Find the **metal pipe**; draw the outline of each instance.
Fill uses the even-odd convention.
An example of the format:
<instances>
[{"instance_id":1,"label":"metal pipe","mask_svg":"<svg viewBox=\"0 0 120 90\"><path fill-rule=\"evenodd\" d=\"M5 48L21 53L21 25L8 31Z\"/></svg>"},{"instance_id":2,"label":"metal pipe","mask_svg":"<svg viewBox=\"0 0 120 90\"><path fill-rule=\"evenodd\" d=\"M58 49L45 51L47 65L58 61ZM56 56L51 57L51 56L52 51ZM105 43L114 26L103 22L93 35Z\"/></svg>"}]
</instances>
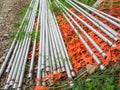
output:
<instances>
[{"instance_id":1,"label":"metal pipe","mask_svg":"<svg viewBox=\"0 0 120 90\"><path fill-rule=\"evenodd\" d=\"M9 72L13 62L17 61L14 58L16 58L18 56L16 54L20 48L20 46L23 41L20 40L20 42L18 42L20 38L23 36L21 33L21 32L18 33L18 37L17 38L18 38L18 41L16 41L17 43L14 50L9 63L6 70L6 72ZM25 29L26 30L26 28L29 26L27 25L25 23L23 24L24 26L21 28L23 30L24 29L24 31L26 33ZM32 11L29 13L28 17L26 18L26 20L29 20L31 16ZM34 4L31 7L32 7ZM19 34L20 33L20 35ZM24 21L25 22L25 21ZM15 60L15 61L14 61Z\"/></svg>"},{"instance_id":2,"label":"metal pipe","mask_svg":"<svg viewBox=\"0 0 120 90\"><path fill-rule=\"evenodd\" d=\"M97 10L93 8L95 10L101 14L114 20L115 21L120 23L120 19L119 19L115 17L105 13L101 11Z\"/></svg>"},{"instance_id":3,"label":"metal pipe","mask_svg":"<svg viewBox=\"0 0 120 90\"><path fill-rule=\"evenodd\" d=\"M42 21L43 25L41 26L43 30L42 34L42 38L43 40L41 44L42 46L42 50L41 55L42 53L41 58L41 76L42 74L41 78L45 78L44 77L46 73L46 58L45 54L46 56L45 50L46 52L46 27L47 17L46 16L47 12L46 1L44 1L42 2L43 10L43 16L44 14L43 19L43 23ZM41 81L41 85L43 85L43 82L45 85L45 82L43 81Z\"/></svg>"},{"instance_id":4,"label":"metal pipe","mask_svg":"<svg viewBox=\"0 0 120 90\"><path fill-rule=\"evenodd\" d=\"M21 71L20 80L19 81L17 90L21 90L22 83L23 81L23 77L25 72L25 68L27 60L28 53L30 45L31 37L27 37L28 39L28 44L26 44L26 49L25 56L23 60L24 61L23 66ZM33 15L33 20L35 20L35 18L38 6L39 2L39 0L36 0L36 3L34 8L34 12L32 13ZM34 22L32 22L31 30L30 31L32 32L34 26Z\"/></svg>"},{"instance_id":5,"label":"metal pipe","mask_svg":"<svg viewBox=\"0 0 120 90\"><path fill-rule=\"evenodd\" d=\"M46 19L45 14L45 9L46 11L45 4L44 0L42 4L43 8L43 21L40 23L44 23L41 25L41 29L43 29L42 36L43 41L42 41L41 45L42 45L41 58L41 69L42 71L45 67L45 41L46 43L45 38L45 17Z\"/></svg>"},{"instance_id":6,"label":"metal pipe","mask_svg":"<svg viewBox=\"0 0 120 90\"><path fill-rule=\"evenodd\" d=\"M43 21L43 14L44 16L43 12L44 8L43 10L43 2L44 1L40 0L41 6L41 20L40 25L41 23L40 36L40 44L41 44L39 48L38 62L38 66L37 75L37 79L39 79L43 78L40 76L42 75L41 72L41 61L42 57L41 56L43 45L42 46L43 40L42 36L43 38L43 24L44 26ZM38 80L36 84L38 86L42 84L38 81L40 80Z\"/></svg>"},{"instance_id":7,"label":"metal pipe","mask_svg":"<svg viewBox=\"0 0 120 90\"><path fill-rule=\"evenodd\" d=\"M101 63L97 56L96 56L92 50L88 45L85 40L84 40L80 34L81 33L78 33L77 29L76 29L68 18L65 14L64 12L63 14L64 16L69 23L72 28L79 37L82 42L90 54L91 55L92 55L95 62L99 65L100 65L100 69L102 70L105 69L104 65L102 64Z\"/></svg>"},{"instance_id":8,"label":"metal pipe","mask_svg":"<svg viewBox=\"0 0 120 90\"><path fill-rule=\"evenodd\" d=\"M71 17L69 13L66 13L68 12L64 9L63 9L66 14L70 17L80 30L83 34L84 32L84 34L93 45L102 55L104 57L106 57L106 53L95 43L97 42L93 42L95 41L84 31L86 30L82 30L84 29Z\"/></svg>"},{"instance_id":9,"label":"metal pipe","mask_svg":"<svg viewBox=\"0 0 120 90\"><path fill-rule=\"evenodd\" d=\"M12 68L8 77L7 83L4 88L7 89L8 87L9 82L12 76L12 74L14 78L17 72L18 64L19 64L20 56L21 54L17 57L19 57L18 60L17 65L14 63L13 62ZM20 52L21 53L23 54L22 51L23 48L24 50L24 43L27 41L24 37L23 44L21 44L21 48L22 48ZM26 38L27 32L31 32L29 30L28 28L27 31L25 35ZM28 27L29 28L29 26L31 26L30 22L31 24L31 22L30 20ZM14 69L15 67L15 71ZM34 22L34 21L33 20L33 22ZM26 40L26 41L25 42L25 40ZM26 46L27 46L27 45L26 44ZM18 50L18 52L19 52L19 51ZM21 56L21 58L22 58L22 57ZM15 61L16 61L16 60L15 59ZM21 61L22 61L22 60L21 59ZM19 70L19 72L20 72L20 71Z\"/></svg>"},{"instance_id":10,"label":"metal pipe","mask_svg":"<svg viewBox=\"0 0 120 90\"><path fill-rule=\"evenodd\" d=\"M14 60L12 67L8 76L7 82L4 88L7 89L8 87L9 81L10 81L12 76L14 72L14 68L16 67L17 60ZM27 32L26 33L27 35ZM24 40L23 41L24 43ZM18 50L18 52L19 52L19 51Z\"/></svg>"},{"instance_id":11,"label":"metal pipe","mask_svg":"<svg viewBox=\"0 0 120 90\"><path fill-rule=\"evenodd\" d=\"M56 19L54 13L53 14L53 15L56 26L58 34L55 35L59 36L59 37L58 41L59 39L61 43L64 43L62 45L64 53L67 58L67 61L69 65L71 73L73 77L76 76L75 71L74 73L73 68L71 64L70 59L67 52L63 39L61 33Z\"/></svg>"},{"instance_id":12,"label":"metal pipe","mask_svg":"<svg viewBox=\"0 0 120 90\"><path fill-rule=\"evenodd\" d=\"M23 19L19 29L16 36L15 37L13 41L12 45L11 45L9 50L3 63L0 70L0 77L1 77L3 73L8 62L11 54L16 42L16 38L18 37L18 34L20 31L26 18L29 13L29 9L28 9ZM34 0L32 0L29 6L30 8Z\"/></svg>"},{"instance_id":13,"label":"metal pipe","mask_svg":"<svg viewBox=\"0 0 120 90\"><path fill-rule=\"evenodd\" d=\"M56 74L57 73L56 69L57 68L55 62L54 50L53 50L52 39L51 39L51 36L49 35L49 38L48 39L49 39L50 56L51 56L51 59L52 61L51 61L52 62L52 72L53 72L53 74ZM51 27L48 28L51 30ZM50 33L49 33L50 34Z\"/></svg>"},{"instance_id":14,"label":"metal pipe","mask_svg":"<svg viewBox=\"0 0 120 90\"><path fill-rule=\"evenodd\" d=\"M76 3L84 7L97 15L108 21L113 24L119 28L120 28L120 25L117 23L106 17L101 14L97 13L99 12L93 11L95 10L90 7L77 1L78 0L74 0ZM107 28L108 31L109 29L109 32L116 36L119 36L118 33L109 27L105 27Z\"/></svg>"},{"instance_id":15,"label":"metal pipe","mask_svg":"<svg viewBox=\"0 0 120 90\"><path fill-rule=\"evenodd\" d=\"M68 63L66 62L66 60L64 60L64 63L65 63L65 67L70 83L72 83L72 76L71 76L70 68L69 68ZM54 30L53 35L56 40L59 40L59 39L57 39L59 37L56 35L56 29L53 29ZM62 57L64 58L65 55L64 56L62 52L64 51L60 49L61 50ZM55 42L60 43L58 45L60 44L59 49L61 45L61 43L57 41ZM51 16L52 17L52 15L50 13L49 16ZM52 22L53 27L54 26L54 23ZM49 21L52 21L52 20L49 20ZM55 35L56 35L56 36ZM56 38L55 37L56 37ZM72 84L71 85L72 85Z\"/></svg>"},{"instance_id":16,"label":"metal pipe","mask_svg":"<svg viewBox=\"0 0 120 90\"><path fill-rule=\"evenodd\" d=\"M62 44L61 47L62 47L61 50L62 48L64 52L62 52L64 56L65 53L65 57L63 58L66 58L66 63L68 63L68 66L71 72L71 74L73 77L76 76L75 71L74 73L73 68L71 64L70 59L67 52L63 39L58 25L57 22L56 18L55 17L54 12L53 15L56 26L57 30L56 28L56 34L59 38L58 41L59 39ZM60 6L56 3L56 4L58 7ZM72 86L72 83L71 84Z\"/></svg>"},{"instance_id":17,"label":"metal pipe","mask_svg":"<svg viewBox=\"0 0 120 90\"><path fill-rule=\"evenodd\" d=\"M19 68L20 68L21 65L22 67L22 62L23 58L22 57L24 53L23 51L24 49L25 44L23 44L27 42L27 40L25 38L24 36L24 40L20 43L20 47L17 51L17 53L14 59L15 62L16 60L16 64L11 65L14 66L15 65L13 73L12 78L9 85L13 85L15 78ZM34 22L34 20L31 15L31 19L27 28L27 32L26 32L25 36L29 36L27 35L30 34L30 30L29 29L31 25L32 27L32 24L30 23ZM18 66L19 66L19 67L18 68ZM19 71L20 71L20 70L19 69Z\"/></svg>"},{"instance_id":18,"label":"metal pipe","mask_svg":"<svg viewBox=\"0 0 120 90\"><path fill-rule=\"evenodd\" d=\"M46 70L47 72L50 71L50 60L49 56L50 58L49 53L49 42L48 44L49 37L48 28L49 30L48 23L48 15L47 17L48 13L48 10L47 3L45 4L46 6L46 11L45 15L46 13L46 17L45 26L46 28L45 31L46 29L45 33L46 31L45 36L46 42L45 47L46 51L45 49L45 56L46 66Z\"/></svg>"},{"instance_id":19,"label":"metal pipe","mask_svg":"<svg viewBox=\"0 0 120 90\"><path fill-rule=\"evenodd\" d=\"M51 33L48 35L50 35L53 47L55 57L55 61L57 68L57 72L61 72L60 67L60 63L58 59L59 59L58 55L57 54L58 51L57 50L55 42L55 37L52 36L52 30L53 30L50 24L49 27L50 28L52 29L48 32Z\"/></svg>"},{"instance_id":20,"label":"metal pipe","mask_svg":"<svg viewBox=\"0 0 120 90\"><path fill-rule=\"evenodd\" d=\"M66 2L76 9L78 11L81 13L94 24L99 28L106 34L111 38L112 38L116 41L120 38L116 37L108 31L107 32L106 27L109 27L107 25L103 23L99 20L98 20L90 14L83 9L73 2L69 0L66 0Z\"/></svg>"},{"instance_id":21,"label":"metal pipe","mask_svg":"<svg viewBox=\"0 0 120 90\"><path fill-rule=\"evenodd\" d=\"M37 23L35 35L33 47L31 61L29 71L28 78L32 78L33 74L32 76L34 63L35 52L37 40L36 41L38 32L39 27L40 23L39 25L40 21L39 18L40 20L41 7L41 2L38 10L40 11L38 11L39 13L38 14Z\"/></svg>"},{"instance_id":22,"label":"metal pipe","mask_svg":"<svg viewBox=\"0 0 120 90\"><path fill-rule=\"evenodd\" d=\"M63 62L61 57L62 57L59 47L60 47L60 43L59 43L56 35L54 34L56 29L55 26L54 22L52 22L53 17L48 17L50 18L49 21L50 24L52 29L51 31L51 35L52 35L55 41L56 48L58 55L58 59L61 66L62 72L66 71L65 70ZM49 12L49 16L51 16L51 12ZM51 19L51 20L50 21L50 19Z\"/></svg>"},{"instance_id":23,"label":"metal pipe","mask_svg":"<svg viewBox=\"0 0 120 90\"><path fill-rule=\"evenodd\" d=\"M99 64L101 69L104 69L105 68L104 65L102 65L100 61L96 55L95 55L91 49L87 44L84 39L79 35L81 34L78 35L81 40L91 55L93 55L94 60L98 63L96 64ZM65 10L62 6L62 10L64 10L63 15L64 15L66 19L69 23L75 32L78 33L78 32L75 27L74 27L70 21L67 17L68 15L70 19L75 23L73 18L67 13L66 12ZM59 4L60 6L60 2L58 2ZM67 15L66 17L65 12Z\"/></svg>"},{"instance_id":24,"label":"metal pipe","mask_svg":"<svg viewBox=\"0 0 120 90\"><path fill-rule=\"evenodd\" d=\"M88 24L83 20L80 18L66 7L62 4L60 3L62 6L63 7L71 14L74 16L85 25L97 35L111 46L115 46L116 45L112 45L114 44L100 33L93 28L93 27Z\"/></svg>"}]
</instances>

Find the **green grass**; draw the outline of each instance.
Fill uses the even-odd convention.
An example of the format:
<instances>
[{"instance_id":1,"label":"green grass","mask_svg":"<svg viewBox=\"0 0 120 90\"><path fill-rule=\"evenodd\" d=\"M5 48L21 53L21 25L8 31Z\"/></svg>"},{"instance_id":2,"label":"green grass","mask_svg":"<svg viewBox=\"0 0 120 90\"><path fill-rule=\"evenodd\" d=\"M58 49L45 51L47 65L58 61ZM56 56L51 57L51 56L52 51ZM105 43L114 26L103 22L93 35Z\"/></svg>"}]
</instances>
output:
<instances>
[{"instance_id":1,"label":"green grass","mask_svg":"<svg viewBox=\"0 0 120 90\"><path fill-rule=\"evenodd\" d=\"M56 5L54 0L51 0L51 1L50 5L48 2L48 5L49 9L55 13L56 15L60 14L60 10Z\"/></svg>"},{"instance_id":2,"label":"green grass","mask_svg":"<svg viewBox=\"0 0 120 90\"><path fill-rule=\"evenodd\" d=\"M14 32L15 33L11 34L11 39L12 41L15 37L17 33L18 33L18 35L16 39L16 41L20 41L19 42L25 38L25 36L31 36L32 38L33 34L34 33L28 33L26 34L25 26L27 26L29 22L30 21L26 18L23 23L23 25L21 20L16 23L13 25L15 29L19 29L20 27L20 31L19 34L18 32ZM33 7L29 7L28 9L28 6L23 6L21 11L15 14L20 18L24 18L24 17L26 13L27 9L32 10L33 10ZM21 29L20 26L21 24L22 24Z\"/></svg>"},{"instance_id":3,"label":"green grass","mask_svg":"<svg viewBox=\"0 0 120 90\"><path fill-rule=\"evenodd\" d=\"M117 62L117 63L113 65L114 64L109 65L107 69L102 71L100 70L98 70L92 74L84 76L83 78L83 76L79 76L79 74L73 81L73 87L70 87L69 82L65 81L59 81L59 84L55 83L57 84L54 86L55 87L49 90L58 90L56 89L61 90L120 90L120 86L118 86L118 84L120 80L120 75L119 77L120 69L120 61Z\"/></svg>"},{"instance_id":4,"label":"green grass","mask_svg":"<svg viewBox=\"0 0 120 90\"><path fill-rule=\"evenodd\" d=\"M120 88L119 86L118 88L118 79L119 77L113 75L108 72L107 73L99 74L95 74L88 76L84 78L82 78L74 82L75 84L73 90L119 90ZM86 82L86 80L87 78L90 78L92 80L88 82Z\"/></svg>"},{"instance_id":5,"label":"green grass","mask_svg":"<svg viewBox=\"0 0 120 90\"><path fill-rule=\"evenodd\" d=\"M19 11L16 15L20 17L21 18L23 18L26 13L27 9L28 8L24 7L23 8L20 13Z\"/></svg>"},{"instance_id":6,"label":"green grass","mask_svg":"<svg viewBox=\"0 0 120 90\"><path fill-rule=\"evenodd\" d=\"M81 78L81 77L74 81L73 80L74 85L72 89L70 90L120 90L120 86L118 86L118 81L119 83L120 78L118 74L120 73L120 67L118 68L116 68L116 69L112 71L110 68L103 71L99 71L94 73L95 74L88 75L84 77ZM89 81L86 80L89 79ZM64 89L67 90L69 89Z\"/></svg>"},{"instance_id":7,"label":"green grass","mask_svg":"<svg viewBox=\"0 0 120 90\"><path fill-rule=\"evenodd\" d=\"M91 6L98 0L77 0L87 5Z\"/></svg>"},{"instance_id":8,"label":"green grass","mask_svg":"<svg viewBox=\"0 0 120 90\"><path fill-rule=\"evenodd\" d=\"M25 36L30 36L32 34L28 33L26 35L26 30L24 28L26 27L22 27L28 25L29 21L28 19L24 19L26 20L24 21L22 26L19 32L19 33L17 32L13 32L15 33L11 34L11 39L13 40L15 37L17 33L18 33L18 36L16 37L16 41L20 41L19 42L25 38ZM21 23L22 22L18 22L14 24L14 27L17 29L20 27Z\"/></svg>"},{"instance_id":9,"label":"green grass","mask_svg":"<svg viewBox=\"0 0 120 90\"><path fill-rule=\"evenodd\" d=\"M18 21L18 22L14 24L15 29L16 28L19 28L21 24L21 21Z\"/></svg>"}]
</instances>

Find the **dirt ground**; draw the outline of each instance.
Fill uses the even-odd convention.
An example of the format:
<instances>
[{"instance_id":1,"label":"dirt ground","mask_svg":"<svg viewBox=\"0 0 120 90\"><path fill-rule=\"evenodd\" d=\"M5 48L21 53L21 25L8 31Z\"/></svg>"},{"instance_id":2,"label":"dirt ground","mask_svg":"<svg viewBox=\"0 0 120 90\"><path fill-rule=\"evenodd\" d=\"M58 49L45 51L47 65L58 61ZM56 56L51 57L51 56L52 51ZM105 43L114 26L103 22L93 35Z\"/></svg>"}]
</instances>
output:
<instances>
[{"instance_id":1,"label":"dirt ground","mask_svg":"<svg viewBox=\"0 0 120 90\"><path fill-rule=\"evenodd\" d=\"M0 62L2 62L2 61L6 55L6 54L8 51L11 44L11 38L10 36L14 33L12 32L16 32L18 30L13 28L14 23L18 22L21 18L17 15L17 13L22 11L22 9L24 6L28 6L30 1L31 0L0 0Z\"/></svg>"},{"instance_id":2,"label":"dirt ground","mask_svg":"<svg viewBox=\"0 0 120 90\"><path fill-rule=\"evenodd\" d=\"M14 24L23 19L21 17L17 15L17 13L22 12L23 7L27 7L29 4L31 0L0 0L0 67L7 53L12 42L11 34L12 35L15 31L16 33L18 29L14 28ZM0 90L1 90L1 89L4 85L6 80L6 77L3 75L2 79L0 80Z\"/></svg>"}]
</instances>

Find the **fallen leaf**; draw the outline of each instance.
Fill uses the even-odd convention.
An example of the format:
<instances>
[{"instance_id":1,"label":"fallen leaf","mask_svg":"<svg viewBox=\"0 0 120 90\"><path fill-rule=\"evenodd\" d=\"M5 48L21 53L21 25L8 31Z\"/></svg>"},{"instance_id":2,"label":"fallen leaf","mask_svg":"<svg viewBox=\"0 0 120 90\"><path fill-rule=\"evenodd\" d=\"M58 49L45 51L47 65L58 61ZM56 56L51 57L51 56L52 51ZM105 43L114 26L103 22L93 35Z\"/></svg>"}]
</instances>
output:
<instances>
[{"instance_id":1,"label":"fallen leaf","mask_svg":"<svg viewBox=\"0 0 120 90\"><path fill-rule=\"evenodd\" d=\"M86 65L87 73L90 74L91 74L95 72L95 71L98 67L99 66L90 65L92 64L88 64Z\"/></svg>"}]
</instances>

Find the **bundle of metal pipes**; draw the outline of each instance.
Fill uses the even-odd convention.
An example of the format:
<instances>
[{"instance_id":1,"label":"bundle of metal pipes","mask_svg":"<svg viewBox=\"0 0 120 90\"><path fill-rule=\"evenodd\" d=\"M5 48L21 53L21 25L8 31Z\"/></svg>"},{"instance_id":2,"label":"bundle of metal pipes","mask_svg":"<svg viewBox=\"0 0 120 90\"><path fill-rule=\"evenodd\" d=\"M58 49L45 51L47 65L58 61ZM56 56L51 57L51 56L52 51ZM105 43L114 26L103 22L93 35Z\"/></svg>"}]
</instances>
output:
<instances>
[{"instance_id":1,"label":"bundle of metal pipes","mask_svg":"<svg viewBox=\"0 0 120 90\"><path fill-rule=\"evenodd\" d=\"M56 18L53 12L48 8L47 3L45 0L41 0L42 5L41 8L41 25L40 42L41 44L39 50L40 50L39 52L40 54L38 58L38 63L37 80L37 86L39 86L35 88L39 88L40 85L44 86L52 86L56 76L59 80L61 75L66 72L70 83L72 82L72 77L75 77L75 74L72 67L69 57L67 53L66 46L65 48L64 42L62 38L62 36L60 32L59 27L58 27ZM48 2L49 5L51 3L50 0ZM48 81L52 81L48 83L47 83ZM59 79L58 77L59 75Z\"/></svg>"},{"instance_id":2,"label":"bundle of metal pipes","mask_svg":"<svg viewBox=\"0 0 120 90\"><path fill-rule=\"evenodd\" d=\"M27 64L27 60L30 49L32 49L32 54L30 60L30 64L28 76L28 79L33 79L33 73L35 62L35 58L37 43L39 42L40 46L39 47L37 59L38 59L37 69L36 86L36 90L40 90L43 88L40 86L52 86L55 82L55 81L59 80L67 75L67 79L72 87L73 83L72 85L73 78L76 76L75 72L77 73L79 70L83 65L80 65L80 62L87 64L90 61L81 61L84 59L79 59L79 61L72 61L72 64L69 56L65 44L62 36L63 36L60 29L55 15L53 11L50 10L51 0L32 0L24 18L22 22L18 32L11 46L1 67L0 72L0 77L2 76L5 71L7 74L7 80L5 86L2 88L7 90L12 87L13 89L20 90L22 89L22 83L24 78L26 65ZM106 60L109 56L108 54L100 44L101 42L105 43L106 47L114 48L119 46L120 33L99 20L91 14L89 13L94 13L96 15L110 23L119 29L120 29L120 21L119 19L105 13L97 10L91 7L79 2L78 0L65 0L67 4L68 4L77 11L81 15L77 15L74 11L73 13L71 10L58 0L55 0L55 4L61 9L62 14L72 29L76 34L81 42L84 46L89 54L97 65L99 65L99 66L101 70L105 69L105 65L106 65L101 59L101 58ZM86 18L95 26L101 30L97 30L89 24L83 19L78 16L82 15ZM94 40L90 33L95 34L98 40L99 41ZM81 25L81 23L89 29L88 33ZM31 35L35 30L35 34L33 40ZM39 41L37 41L37 37L39 37ZM25 32L23 36L23 33L20 32ZM30 43L33 42L33 44ZM97 42L100 41L99 43ZM99 52L99 57L98 55Z\"/></svg>"},{"instance_id":3,"label":"bundle of metal pipes","mask_svg":"<svg viewBox=\"0 0 120 90\"><path fill-rule=\"evenodd\" d=\"M14 86L11 88L14 88L18 90L21 90L22 83L25 71L26 61L27 63L27 58L30 46L31 40L31 36L30 38L28 34L31 34L33 30L34 24L35 19L38 6L39 2L39 0L32 0L30 5L25 16L19 29L18 33L15 38L12 44L6 57L0 70L0 76L2 75L5 69L6 69L6 73L8 73L8 75L6 83L3 89L8 90L10 86ZM25 32L23 40L18 41L17 42L18 38L22 38L23 36L21 32L21 30L25 30L23 31Z\"/></svg>"},{"instance_id":4,"label":"bundle of metal pipes","mask_svg":"<svg viewBox=\"0 0 120 90\"><path fill-rule=\"evenodd\" d=\"M8 76L7 81L4 87L4 89L8 89L12 87L14 89L21 90L23 80L24 76L27 59L31 44L32 41L33 43L32 50L32 54L29 71L28 78L33 78L33 71L35 55L36 52L35 52L37 40L36 39L38 34L39 28L40 30L40 43L38 59L38 63L37 78L36 80L37 84L35 85L40 86L40 85L47 86L45 85L51 86L55 80L56 78L57 80L60 79L61 78L63 73L66 73L62 76L68 75L69 82L71 83L72 79L72 77L75 77L75 74L72 67L66 48L63 41L62 36L58 27L56 18L54 14L48 7L48 5L50 2L50 0L48 4L46 0L32 0L30 5L24 18L17 35L16 36L11 46L3 64L0 70L0 77L6 69L6 73L8 73ZM35 35L33 42L32 40L30 35L29 35L30 33L31 35L35 27ZM23 38L23 40L18 40L19 37L21 39L23 35L21 35L21 30L24 30L25 34ZM54 81L52 82L46 83L51 80L53 80ZM36 23L36 27L33 26L35 26L35 21L37 21ZM40 25L40 29L39 27Z\"/></svg>"},{"instance_id":5,"label":"bundle of metal pipes","mask_svg":"<svg viewBox=\"0 0 120 90\"><path fill-rule=\"evenodd\" d=\"M120 35L119 31L118 31L120 28L120 21L119 19L105 13L95 9L82 3L77 0L72 0L74 1L69 0L65 0L73 9L74 7L74 11L72 11L58 0L56 0L56 4L60 9L61 7L61 12L63 12L63 15L68 22L69 24L72 28L89 53L92 57L95 62L99 65L101 70L105 69L105 67L107 60L103 62L102 59L106 59L111 56L108 55L108 51L105 52L104 49L104 47L101 47L102 45L101 41L107 44L106 47L107 49L107 45L110 48L118 47L119 49L119 43ZM93 13L101 18L102 18L113 25L119 29L117 30L117 31L110 27L106 24L99 20L91 14L86 11L86 9ZM77 66L73 68L78 68L77 72L76 70L77 73L79 69L82 65L80 64L83 63L83 58L79 60L72 61L75 66ZM94 41L94 37L90 37L92 36L94 36L89 33L95 34L96 38L96 41ZM94 26L94 27L87 23L88 21L89 20ZM87 30L84 29L83 24L87 29ZM96 29L95 26L100 29L101 30ZM98 53L102 55L97 56ZM116 56L118 60L119 57L120 56ZM83 16L85 17L81 18L79 18ZM89 63L90 63L90 61L86 62ZM90 42L88 45L88 41ZM85 20L83 19L86 18ZM86 57L87 59L87 54ZM110 57L109 59L111 60ZM100 43L99 41L100 39ZM91 31L88 31L89 30Z\"/></svg>"}]
</instances>

